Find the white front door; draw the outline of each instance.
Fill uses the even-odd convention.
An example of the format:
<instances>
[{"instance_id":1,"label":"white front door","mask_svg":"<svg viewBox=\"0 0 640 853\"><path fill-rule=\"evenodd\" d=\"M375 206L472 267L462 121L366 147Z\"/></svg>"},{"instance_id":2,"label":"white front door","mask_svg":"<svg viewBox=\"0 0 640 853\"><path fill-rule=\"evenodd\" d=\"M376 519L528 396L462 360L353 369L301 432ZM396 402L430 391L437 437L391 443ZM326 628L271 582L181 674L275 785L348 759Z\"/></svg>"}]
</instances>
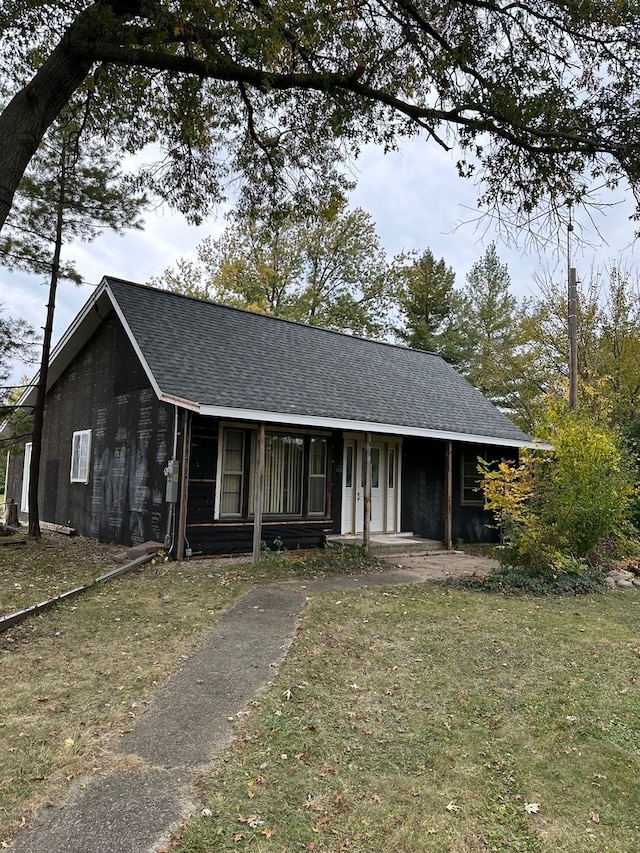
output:
<instances>
[{"instance_id":1,"label":"white front door","mask_svg":"<svg viewBox=\"0 0 640 853\"><path fill-rule=\"evenodd\" d=\"M397 502L399 473L398 468L398 441L373 441L371 449L371 532L397 532ZM348 439L345 443L343 463L343 496L342 533L362 533L364 525L365 444L363 439Z\"/></svg>"}]
</instances>

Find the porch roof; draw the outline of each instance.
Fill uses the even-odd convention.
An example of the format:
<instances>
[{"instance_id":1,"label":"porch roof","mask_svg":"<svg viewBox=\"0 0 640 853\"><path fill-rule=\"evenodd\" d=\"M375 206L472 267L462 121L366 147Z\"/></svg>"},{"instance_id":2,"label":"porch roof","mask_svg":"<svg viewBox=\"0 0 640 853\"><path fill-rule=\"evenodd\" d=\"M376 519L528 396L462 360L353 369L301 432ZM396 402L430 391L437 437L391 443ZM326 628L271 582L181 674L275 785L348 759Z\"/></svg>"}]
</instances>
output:
<instances>
[{"instance_id":1,"label":"porch roof","mask_svg":"<svg viewBox=\"0 0 640 853\"><path fill-rule=\"evenodd\" d=\"M528 446L533 441L438 355L356 337L179 295L114 278L105 278L60 342L52 357L52 381L65 364L110 306L116 311L159 399L205 414L252 421L444 438L505 446Z\"/></svg>"}]
</instances>

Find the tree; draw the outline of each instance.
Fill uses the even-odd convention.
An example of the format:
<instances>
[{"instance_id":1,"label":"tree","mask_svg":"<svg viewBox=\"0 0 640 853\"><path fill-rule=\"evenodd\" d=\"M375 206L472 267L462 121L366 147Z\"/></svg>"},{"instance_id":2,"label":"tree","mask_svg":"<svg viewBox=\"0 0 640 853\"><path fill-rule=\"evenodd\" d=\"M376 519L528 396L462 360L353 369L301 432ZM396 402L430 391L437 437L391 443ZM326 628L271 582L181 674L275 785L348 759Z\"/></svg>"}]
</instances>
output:
<instances>
[{"instance_id":1,"label":"tree","mask_svg":"<svg viewBox=\"0 0 640 853\"><path fill-rule=\"evenodd\" d=\"M315 215L302 216L291 210L285 215L266 211L260 216L239 214L218 240L207 238L197 249L197 262L179 259L175 269L168 269L155 283L175 291L322 327L367 336L381 336L385 330L387 315L387 289L388 267L370 216L360 209L348 211L345 199L329 198Z\"/></svg>"},{"instance_id":2,"label":"tree","mask_svg":"<svg viewBox=\"0 0 640 853\"><path fill-rule=\"evenodd\" d=\"M466 378L497 404L507 409L511 407L513 361L519 342L519 311L517 301L510 291L511 281L507 266L500 261L495 244L491 243L481 259L474 264L467 275L460 305L465 338L461 362L459 368Z\"/></svg>"},{"instance_id":3,"label":"tree","mask_svg":"<svg viewBox=\"0 0 640 853\"><path fill-rule=\"evenodd\" d=\"M90 83L94 96L92 118L97 132L108 134L120 151L137 152L152 144L161 147L161 162L141 171L148 185L196 220L220 199L228 182L242 175L248 199L263 199L267 183L277 191L292 181L302 202L307 198L310 176L321 185L338 178L345 159L369 141L393 149L405 136L422 134L444 147L460 146L459 174L484 178L481 203L499 204L533 222L546 202L556 213L568 202L583 202L594 184L616 185L627 180L634 193L639 190L640 50L635 3L562 3L557 0L525 0L517 4L470 0L373 0L351 5L328 0L241 0L233 4L211 0L73 0L13 0L0 10L0 76L6 92L0 122L0 227L4 221L22 175L48 129L81 85Z\"/></svg>"},{"instance_id":4,"label":"tree","mask_svg":"<svg viewBox=\"0 0 640 853\"><path fill-rule=\"evenodd\" d=\"M62 277L78 282L80 278L73 264L62 260L63 245L76 237L90 241L106 228L119 232L128 227L140 227L138 214L145 198L132 194L130 185L120 172L118 165L107 145L94 139L84 140L81 104L76 102L65 111L49 133L18 189L17 200L0 243L0 262L11 268L19 268L37 273L48 272L49 293L40 364L36 385L36 399L34 407L28 503L29 507L29 536L40 537L38 494L44 411L57 285Z\"/></svg>"},{"instance_id":5,"label":"tree","mask_svg":"<svg viewBox=\"0 0 640 853\"><path fill-rule=\"evenodd\" d=\"M585 389L596 388L609 405L612 422L624 431L639 417L638 404L640 397L640 283L623 266L611 266L603 271L594 270L585 281L577 282L578 371L583 405L588 405L593 398L591 392L585 397ZM538 282L540 294L527 308L528 340L526 355L529 362L539 373L541 394L552 392L562 395L568 379L567 283L543 279Z\"/></svg>"},{"instance_id":6,"label":"tree","mask_svg":"<svg viewBox=\"0 0 640 853\"><path fill-rule=\"evenodd\" d=\"M36 340L35 330L24 320L3 316L4 307L0 303L0 405L10 397L14 386L5 385L11 374L11 363L15 359L25 362L31 361ZM5 411L0 407L0 419L4 418Z\"/></svg>"},{"instance_id":7,"label":"tree","mask_svg":"<svg viewBox=\"0 0 640 853\"><path fill-rule=\"evenodd\" d=\"M496 469L483 463L485 504L497 515L505 541L504 562L537 573L584 570L583 560L605 536L618 536L628 524L634 490L632 473L625 460L619 436L606 420L585 409L568 410L564 400L550 401L536 431L540 438L553 443L553 452L523 451L519 465L503 462Z\"/></svg>"},{"instance_id":8,"label":"tree","mask_svg":"<svg viewBox=\"0 0 640 853\"><path fill-rule=\"evenodd\" d=\"M457 364L461 356L462 331L460 327L461 315L459 293L454 289L455 274L452 268L446 266L444 259L436 261L431 250L427 249L421 255L411 257L408 265L404 257L397 259L396 276L398 280L394 293L400 315L400 323L395 330L396 336L412 348L436 352L451 363Z\"/></svg>"}]
</instances>

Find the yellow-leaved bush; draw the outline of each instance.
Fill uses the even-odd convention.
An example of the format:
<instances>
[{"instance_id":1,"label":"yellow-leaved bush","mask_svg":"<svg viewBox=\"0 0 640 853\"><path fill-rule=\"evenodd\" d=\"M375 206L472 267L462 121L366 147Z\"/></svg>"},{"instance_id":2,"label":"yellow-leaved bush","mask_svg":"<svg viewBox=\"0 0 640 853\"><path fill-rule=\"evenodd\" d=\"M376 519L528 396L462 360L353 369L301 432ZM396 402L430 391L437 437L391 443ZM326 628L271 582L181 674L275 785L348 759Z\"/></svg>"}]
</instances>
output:
<instances>
[{"instance_id":1,"label":"yellow-leaved bush","mask_svg":"<svg viewBox=\"0 0 640 853\"><path fill-rule=\"evenodd\" d=\"M504 562L535 571L557 571L568 565L576 566L601 539L616 533L627 526L628 512L634 491L631 469L623 454L617 433L602 419L594 418L593 412L569 411L558 402L549 405L537 431L540 439L553 445L553 451L523 449L518 465L505 461L494 467L480 459L485 506L493 512L502 537Z\"/></svg>"}]
</instances>

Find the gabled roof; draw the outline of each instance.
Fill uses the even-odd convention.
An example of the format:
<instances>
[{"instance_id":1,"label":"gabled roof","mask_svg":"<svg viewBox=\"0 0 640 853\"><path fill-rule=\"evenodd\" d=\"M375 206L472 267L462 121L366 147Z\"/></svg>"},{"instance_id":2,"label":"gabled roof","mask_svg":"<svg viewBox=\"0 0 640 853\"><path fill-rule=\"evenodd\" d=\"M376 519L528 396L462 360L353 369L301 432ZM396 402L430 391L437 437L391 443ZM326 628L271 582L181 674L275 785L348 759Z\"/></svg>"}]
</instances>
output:
<instances>
[{"instance_id":1,"label":"gabled roof","mask_svg":"<svg viewBox=\"0 0 640 853\"><path fill-rule=\"evenodd\" d=\"M438 355L354 337L188 297L113 278L104 279L52 353L50 376L52 385L112 308L116 311L159 399L209 415L246 420L453 439L510 446L528 446L533 441Z\"/></svg>"}]
</instances>

